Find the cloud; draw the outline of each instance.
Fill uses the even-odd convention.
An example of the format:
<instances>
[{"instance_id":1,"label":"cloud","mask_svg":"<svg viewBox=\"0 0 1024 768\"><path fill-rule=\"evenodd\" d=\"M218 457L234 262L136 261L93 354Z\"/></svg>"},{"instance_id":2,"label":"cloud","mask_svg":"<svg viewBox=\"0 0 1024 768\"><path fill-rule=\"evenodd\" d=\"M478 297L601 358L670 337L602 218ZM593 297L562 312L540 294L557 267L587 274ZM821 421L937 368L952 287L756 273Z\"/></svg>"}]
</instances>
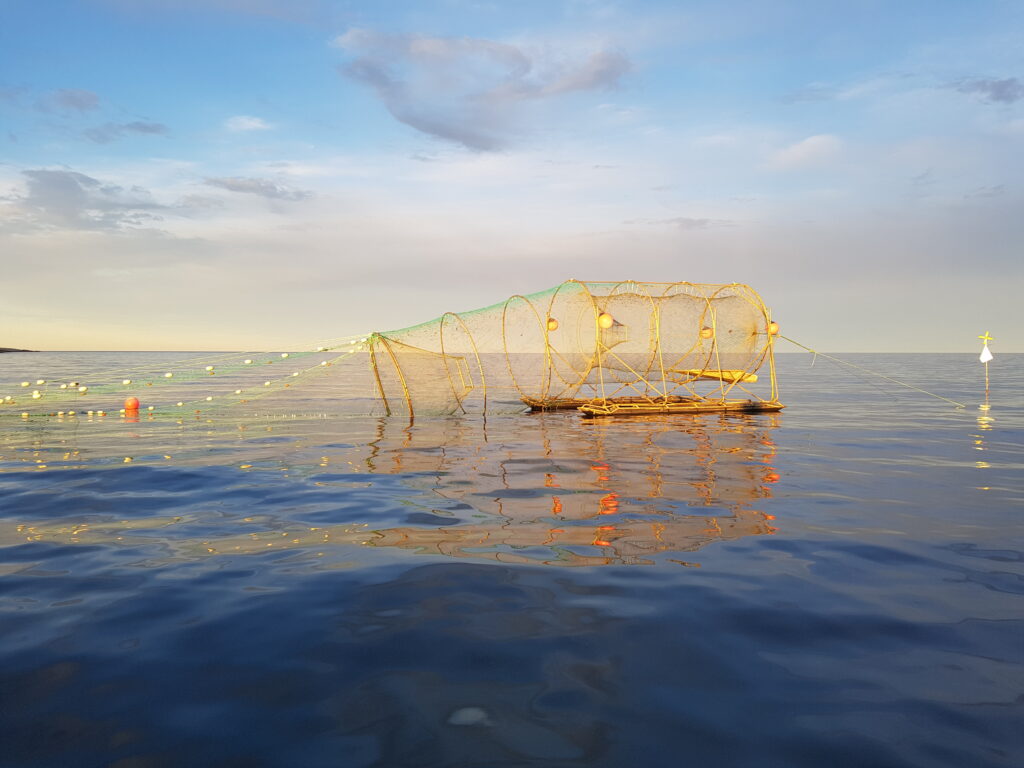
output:
<instances>
[{"instance_id":1,"label":"cloud","mask_svg":"<svg viewBox=\"0 0 1024 768\"><path fill-rule=\"evenodd\" d=\"M100 99L96 93L88 90L78 89L59 89L50 96L50 102L59 109L83 112L97 109Z\"/></svg>"},{"instance_id":2,"label":"cloud","mask_svg":"<svg viewBox=\"0 0 1024 768\"><path fill-rule=\"evenodd\" d=\"M659 223L671 225L682 230L692 230L705 229L713 224L712 220L707 218L676 217L663 220Z\"/></svg>"},{"instance_id":3,"label":"cloud","mask_svg":"<svg viewBox=\"0 0 1024 768\"><path fill-rule=\"evenodd\" d=\"M838 153L842 146L841 140L836 136L827 134L822 134L809 137L772 153L764 165L770 170L791 170L815 166L820 164L832 158Z\"/></svg>"},{"instance_id":4,"label":"cloud","mask_svg":"<svg viewBox=\"0 0 1024 768\"><path fill-rule=\"evenodd\" d=\"M1003 196L1006 192L1006 187L1003 183L998 185L986 186L978 187L964 195L965 199L987 198L991 198Z\"/></svg>"},{"instance_id":5,"label":"cloud","mask_svg":"<svg viewBox=\"0 0 1024 768\"><path fill-rule=\"evenodd\" d=\"M1024 98L1024 84L1017 78L996 79L992 78L972 78L957 82L950 86L963 93L979 95L985 101L992 103L1003 103L1008 104L1013 103Z\"/></svg>"},{"instance_id":6,"label":"cloud","mask_svg":"<svg viewBox=\"0 0 1024 768\"><path fill-rule=\"evenodd\" d=\"M912 186L919 187L927 187L937 184L937 180L934 175L932 168L929 168L924 171L912 177L911 182Z\"/></svg>"},{"instance_id":7,"label":"cloud","mask_svg":"<svg viewBox=\"0 0 1024 768\"><path fill-rule=\"evenodd\" d=\"M334 40L334 45L354 57L338 70L345 76L373 89L394 118L425 134L477 150L496 150L508 145L519 130L518 124L528 106L569 94L614 87L630 69L629 59L617 52L601 48L581 57L556 56L545 50L535 50L485 39L384 35L361 29L352 29Z\"/></svg>"},{"instance_id":8,"label":"cloud","mask_svg":"<svg viewBox=\"0 0 1024 768\"><path fill-rule=\"evenodd\" d=\"M625 224L643 224L659 226L669 226L684 231L701 230L719 226L730 226L734 223L729 220L722 220L706 218L678 217L671 218L651 219L636 219L623 222Z\"/></svg>"},{"instance_id":9,"label":"cloud","mask_svg":"<svg viewBox=\"0 0 1024 768\"><path fill-rule=\"evenodd\" d=\"M22 171L25 182L26 194L9 198L3 218L11 223L5 228L21 232L58 229L85 230L121 230L134 229L160 219L154 212L164 208L153 200L148 190L138 186L126 188L115 184L105 183L91 176L70 170L33 169Z\"/></svg>"},{"instance_id":10,"label":"cloud","mask_svg":"<svg viewBox=\"0 0 1024 768\"><path fill-rule=\"evenodd\" d=\"M218 210L224 208L224 202L221 198L211 195L191 194L187 194L180 197L175 204L175 208L188 212L203 210Z\"/></svg>"},{"instance_id":11,"label":"cloud","mask_svg":"<svg viewBox=\"0 0 1024 768\"><path fill-rule=\"evenodd\" d=\"M167 133L167 126L161 123L137 121L126 123L115 123L111 122L83 131L83 135L93 142L102 144L109 143L130 134L157 135L163 135Z\"/></svg>"},{"instance_id":12,"label":"cloud","mask_svg":"<svg viewBox=\"0 0 1024 768\"><path fill-rule=\"evenodd\" d=\"M272 126L259 117L243 115L238 115L227 119L224 123L224 128L229 131L234 132L240 132L270 130Z\"/></svg>"},{"instance_id":13,"label":"cloud","mask_svg":"<svg viewBox=\"0 0 1024 768\"><path fill-rule=\"evenodd\" d=\"M16 105L28 91L28 89L21 87L0 87L0 103L6 103L12 105Z\"/></svg>"},{"instance_id":14,"label":"cloud","mask_svg":"<svg viewBox=\"0 0 1024 768\"><path fill-rule=\"evenodd\" d=\"M815 102L828 101L836 98L840 90L833 86L820 83L813 83L783 95L780 99L785 103Z\"/></svg>"},{"instance_id":15,"label":"cloud","mask_svg":"<svg viewBox=\"0 0 1024 768\"><path fill-rule=\"evenodd\" d=\"M245 177L221 177L219 178L206 178L204 183L210 186L216 187L233 192L257 195L268 199L298 201L309 199L312 195L310 191L291 188L268 179Z\"/></svg>"}]
</instances>

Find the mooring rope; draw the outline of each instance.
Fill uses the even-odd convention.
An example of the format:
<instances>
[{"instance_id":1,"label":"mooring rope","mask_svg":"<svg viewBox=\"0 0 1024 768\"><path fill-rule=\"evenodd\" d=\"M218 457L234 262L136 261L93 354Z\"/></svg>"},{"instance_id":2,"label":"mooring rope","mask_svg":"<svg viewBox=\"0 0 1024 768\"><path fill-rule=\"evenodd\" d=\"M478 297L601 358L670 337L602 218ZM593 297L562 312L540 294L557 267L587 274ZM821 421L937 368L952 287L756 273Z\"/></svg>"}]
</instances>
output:
<instances>
[{"instance_id":1,"label":"mooring rope","mask_svg":"<svg viewBox=\"0 0 1024 768\"><path fill-rule=\"evenodd\" d=\"M842 365L857 369L899 385L947 402L961 408L966 408L966 405L951 399L928 391L877 372L867 368L824 353L802 344L785 336L781 335L779 337L816 356L820 356Z\"/></svg>"}]
</instances>

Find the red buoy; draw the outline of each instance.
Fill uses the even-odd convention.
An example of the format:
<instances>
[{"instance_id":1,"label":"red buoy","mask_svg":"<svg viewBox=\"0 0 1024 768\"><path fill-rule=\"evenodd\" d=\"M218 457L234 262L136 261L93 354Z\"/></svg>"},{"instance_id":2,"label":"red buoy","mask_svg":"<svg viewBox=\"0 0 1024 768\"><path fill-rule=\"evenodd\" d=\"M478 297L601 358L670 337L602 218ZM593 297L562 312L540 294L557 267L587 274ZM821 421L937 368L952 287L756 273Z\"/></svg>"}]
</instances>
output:
<instances>
[{"instance_id":1,"label":"red buoy","mask_svg":"<svg viewBox=\"0 0 1024 768\"><path fill-rule=\"evenodd\" d=\"M124 403L124 407L126 411L137 411L140 406L140 402L137 397L131 396L126 399Z\"/></svg>"}]
</instances>

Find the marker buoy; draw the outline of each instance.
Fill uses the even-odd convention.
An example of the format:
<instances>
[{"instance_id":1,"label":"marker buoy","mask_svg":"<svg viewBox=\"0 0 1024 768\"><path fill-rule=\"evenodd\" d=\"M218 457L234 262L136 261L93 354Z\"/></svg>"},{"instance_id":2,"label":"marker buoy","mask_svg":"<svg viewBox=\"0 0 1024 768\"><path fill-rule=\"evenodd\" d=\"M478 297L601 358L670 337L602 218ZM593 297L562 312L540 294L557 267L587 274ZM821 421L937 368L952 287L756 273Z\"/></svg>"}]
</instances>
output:
<instances>
[{"instance_id":1,"label":"marker buoy","mask_svg":"<svg viewBox=\"0 0 1024 768\"><path fill-rule=\"evenodd\" d=\"M126 411L136 411L140 408L140 403L137 397L131 396L124 401L124 407Z\"/></svg>"}]
</instances>

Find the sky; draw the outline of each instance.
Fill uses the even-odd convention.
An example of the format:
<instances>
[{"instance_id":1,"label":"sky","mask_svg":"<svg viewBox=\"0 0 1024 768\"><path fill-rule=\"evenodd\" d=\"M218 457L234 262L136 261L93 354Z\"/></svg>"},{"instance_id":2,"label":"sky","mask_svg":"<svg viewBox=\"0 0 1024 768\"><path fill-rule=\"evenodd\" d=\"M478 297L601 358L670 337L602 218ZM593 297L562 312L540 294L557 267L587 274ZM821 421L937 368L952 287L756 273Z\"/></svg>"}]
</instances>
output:
<instances>
[{"instance_id":1,"label":"sky","mask_svg":"<svg viewBox=\"0 0 1024 768\"><path fill-rule=\"evenodd\" d=\"M567 279L747 283L760 293L787 336L824 351L978 352L978 334L991 332L993 353L1024 351L1024 4L1016 0L776 1L452 0L0 0L0 346L40 349L278 349L374 330L385 331L547 288Z\"/></svg>"}]
</instances>

